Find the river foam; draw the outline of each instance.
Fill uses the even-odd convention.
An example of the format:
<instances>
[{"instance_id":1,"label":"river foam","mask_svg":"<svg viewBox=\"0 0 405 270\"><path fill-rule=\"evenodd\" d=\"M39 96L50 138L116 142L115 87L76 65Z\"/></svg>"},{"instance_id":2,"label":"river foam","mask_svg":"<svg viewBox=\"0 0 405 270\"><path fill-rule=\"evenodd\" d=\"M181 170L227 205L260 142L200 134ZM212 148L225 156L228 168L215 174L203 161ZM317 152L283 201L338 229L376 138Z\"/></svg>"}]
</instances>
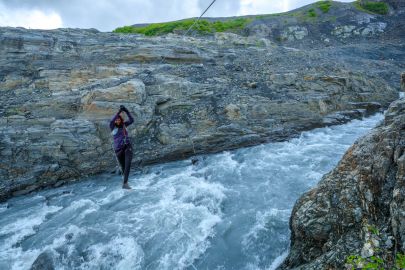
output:
<instances>
[{"instance_id":1,"label":"river foam","mask_svg":"<svg viewBox=\"0 0 405 270\"><path fill-rule=\"evenodd\" d=\"M362 120L355 120L344 125L318 129L302 133L299 137L286 142L272 143L200 157L198 165L192 166L190 160L181 161L148 167L147 173L130 175L130 184L135 190L129 191L121 190L121 177L102 175L81 182L12 199L0 205L0 269L28 269L41 253L47 253L56 269L275 269L287 255L289 240L288 220L294 203L299 196L317 183L321 177L335 166L348 147L360 136L366 133L382 119L382 114Z\"/></svg>"}]
</instances>

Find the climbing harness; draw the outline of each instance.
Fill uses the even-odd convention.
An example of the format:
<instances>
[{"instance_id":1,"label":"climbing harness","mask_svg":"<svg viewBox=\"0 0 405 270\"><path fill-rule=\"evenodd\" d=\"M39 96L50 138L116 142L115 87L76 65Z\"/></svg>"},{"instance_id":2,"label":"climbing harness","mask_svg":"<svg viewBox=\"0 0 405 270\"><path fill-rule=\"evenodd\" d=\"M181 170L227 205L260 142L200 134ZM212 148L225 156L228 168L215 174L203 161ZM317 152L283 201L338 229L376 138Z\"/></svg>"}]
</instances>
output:
<instances>
[{"instance_id":1,"label":"climbing harness","mask_svg":"<svg viewBox=\"0 0 405 270\"><path fill-rule=\"evenodd\" d=\"M123 125L123 131L124 139L124 143L125 145L128 144L128 132L125 125ZM115 127L111 133L113 136L117 134L119 130L119 128Z\"/></svg>"},{"instance_id":2,"label":"climbing harness","mask_svg":"<svg viewBox=\"0 0 405 270\"><path fill-rule=\"evenodd\" d=\"M122 169L117 156L115 152L113 141L112 140L111 147L112 145L113 154L117 163L117 165L121 173L122 179L124 182L124 173Z\"/></svg>"},{"instance_id":3,"label":"climbing harness","mask_svg":"<svg viewBox=\"0 0 405 270\"><path fill-rule=\"evenodd\" d=\"M111 133L113 138L112 143L111 141L111 145L113 152L113 154L115 158L117 165L121 173L122 179L124 182L124 173L119 161L117 155L115 151L114 144L114 134L115 136L118 131L118 128L115 127ZM123 122L123 126L124 140L124 145L128 144L127 143L127 135L128 133L126 129L125 123ZM121 120L123 121L123 119Z\"/></svg>"}]
</instances>

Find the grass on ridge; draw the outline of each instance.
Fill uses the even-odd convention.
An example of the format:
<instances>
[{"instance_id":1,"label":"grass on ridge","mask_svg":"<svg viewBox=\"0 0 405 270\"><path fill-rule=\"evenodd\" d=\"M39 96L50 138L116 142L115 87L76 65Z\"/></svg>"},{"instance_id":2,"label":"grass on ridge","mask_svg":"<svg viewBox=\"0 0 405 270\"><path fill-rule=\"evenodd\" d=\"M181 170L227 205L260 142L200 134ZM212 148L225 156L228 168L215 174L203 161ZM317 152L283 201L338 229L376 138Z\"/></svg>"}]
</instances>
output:
<instances>
[{"instance_id":1,"label":"grass on ridge","mask_svg":"<svg viewBox=\"0 0 405 270\"><path fill-rule=\"evenodd\" d=\"M142 27L130 26L126 26L117 28L112 32L117 33L134 33L143 34L147 36L153 36L162 35L179 31L186 31L190 26L194 24L194 19L188 19L186 20L178 21L162 23L155 23ZM238 30L242 30L245 26L245 25L251 21L251 19L243 18L238 18L230 20L222 21L217 21L211 22L207 20L200 20L193 26L192 30L197 32L201 34L207 34L217 32L233 31Z\"/></svg>"}]
</instances>

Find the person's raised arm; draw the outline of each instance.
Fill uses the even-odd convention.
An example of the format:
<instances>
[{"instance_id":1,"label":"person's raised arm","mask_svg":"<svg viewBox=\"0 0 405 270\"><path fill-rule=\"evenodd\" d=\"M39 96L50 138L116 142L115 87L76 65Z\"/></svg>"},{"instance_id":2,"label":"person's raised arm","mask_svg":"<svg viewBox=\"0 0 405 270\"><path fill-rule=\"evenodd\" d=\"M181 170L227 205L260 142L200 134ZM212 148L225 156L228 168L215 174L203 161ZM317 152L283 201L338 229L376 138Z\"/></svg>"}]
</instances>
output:
<instances>
[{"instance_id":1,"label":"person's raised arm","mask_svg":"<svg viewBox=\"0 0 405 270\"><path fill-rule=\"evenodd\" d=\"M131 125L134 121L134 119L129 111L124 107L123 110L127 115L129 119L125 123L124 122L125 126L127 126Z\"/></svg>"},{"instance_id":2,"label":"person's raised arm","mask_svg":"<svg viewBox=\"0 0 405 270\"><path fill-rule=\"evenodd\" d=\"M120 109L114 116L111 120L109 125L111 130L113 130L115 126L115 120L120 116L118 115L122 112L121 111Z\"/></svg>"}]
</instances>

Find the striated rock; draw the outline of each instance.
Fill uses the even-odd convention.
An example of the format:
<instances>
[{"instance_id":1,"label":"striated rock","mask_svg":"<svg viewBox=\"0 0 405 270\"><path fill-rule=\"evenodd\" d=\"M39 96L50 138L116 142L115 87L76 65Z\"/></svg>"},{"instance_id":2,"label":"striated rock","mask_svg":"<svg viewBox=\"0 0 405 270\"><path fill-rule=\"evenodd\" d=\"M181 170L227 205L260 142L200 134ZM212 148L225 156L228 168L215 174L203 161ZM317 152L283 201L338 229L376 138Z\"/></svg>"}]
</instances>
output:
<instances>
[{"instance_id":1,"label":"striated rock","mask_svg":"<svg viewBox=\"0 0 405 270\"><path fill-rule=\"evenodd\" d=\"M342 38L348 38L356 35L367 36L372 35L376 35L382 33L383 33L387 26L387 23L383 22L376 22L372 23L366 24L366 26L362 26L358 27L353 25L349 25L339 26L335 27L331 34Z\"/></svg>"},{"instance_id":2,"label":"striated rock","mask_svg":"<svg viewBox=\"0 0 405 270\"><path fill-rule=\"evenodd\" d=\"M316 187L302 196L297 202L293 209L290 224L292 234L290 254L280 269L344 269L350 255L362 257L363 263L375 256L382 259L384 269L392 269L396 251L401 253L405 253L405 219L403 214L405 206L405 99L401 99L391 104L385 115L385 120L370 133L357 141L346 153L335 169L325 175ZM351 265L355 268L360 265Z\"/></svg>"},{"instance_id":3,"label":"striated rock","mask_svg":"<svg viewBox=\"0 0 405 270\"><path fill-rule=\"evenodd\" d=\"M76 29L62 29L46 31L17 28L0 28L0 200L47 186L56 186L93 174L109 171L116 163L111 147L111 138L108 122L122 103L133 113L135 120L129 131L134 143L134 164L161 162L183 158L196 154L213 152L271 141L278 141L297 136L301 131L322 126L342 123L385 108L397 97L398 66L405 60L405 52L393 44L378 43L358 45L368 48L359 52L350 47L336 47L332 49L299 49L274 45L269 39L262 43L263 36L246 36L229 33L217 33L215 37L181 37L173 34L159 37L146 37L138 35L123 35ZM376 61L374 55L393 51L395 59ZM299 36L303 28L290 29ZM275 34L272 28L263 31Z\"/></svg>"},{"instance_id":4,"label":"striated rock","mask_svg":"<svg viewBox=\"0 0 405 270\"><path fill-rule=\"evenodd\" d=\"M281 33L281 38L288 41L301 40L307 36L308 36L308 31L306 27L298 26L291 26L289 27Z\"/></svg>"},{"instance_id":5,"label":"striated rock","mask_svg":"<svg viewBox=\"0 0 405 270\"><path fill-rule=\"evenodd\" d=\"M219 33L215 33L215 38L219 45L245 45L245 46L249 45L253 46L254 44L255 46L258 41L253 38L250 38L242 36L237 34L231 33L221 32L217 32Z\"/></svg>"},{"instance_id":6,"label":"striated rock","mask_svg":"<svg viewBox=\"0 0 405 270\"><path fill-rule=\"evenodd\" d=\"M335 27L333 31L332 30L332 35L341 36L342 38L346 38L351 36L352 35L352 31L357 27L353 25L345 25L343 26L339 26Z\"/></svg>"},{"instance_id":7,"label":"striated rock","mask_svg":"<svg viewBox=\"0 0 405 270\"><path fill-rule=\"evenodd\" d=\"M225 107L225 112L228 118L232 120L237 120L241 118L240 108L236 105L234 104L230 104Z\"/></svg>"}]
</instances>

